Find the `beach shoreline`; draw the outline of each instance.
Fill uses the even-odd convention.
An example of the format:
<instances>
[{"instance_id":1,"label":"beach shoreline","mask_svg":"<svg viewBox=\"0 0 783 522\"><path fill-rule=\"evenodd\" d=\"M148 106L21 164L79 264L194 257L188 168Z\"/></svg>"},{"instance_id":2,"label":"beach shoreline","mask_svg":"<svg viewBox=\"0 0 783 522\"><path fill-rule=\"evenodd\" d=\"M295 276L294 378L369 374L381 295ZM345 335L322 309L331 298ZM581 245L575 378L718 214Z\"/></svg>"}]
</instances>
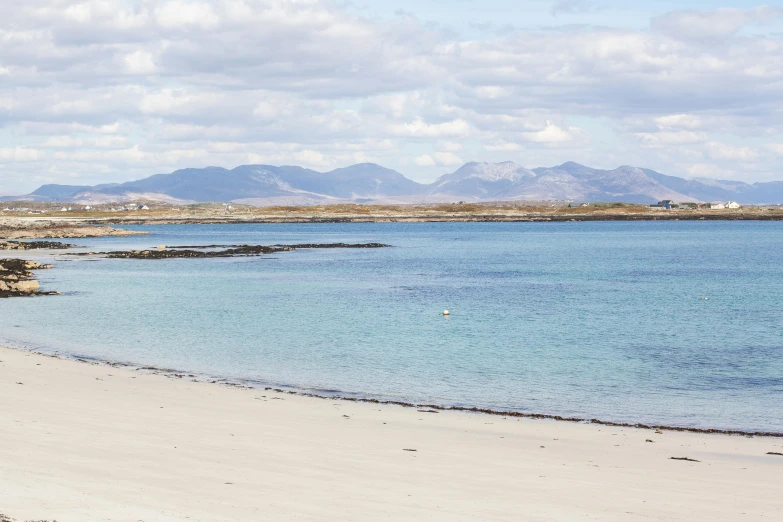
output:
<instances>
[{"instance_id":1,"label":"beach shoreline","mask_svg":"<svg viewBox=\"0 0 783 522\"><path fill-rule=\"evenodd\" d=\"M210 383L189 378L96 363L91 364L2 347L0 351L0 413L0 514L20 520L54 519L60 522L110 520L363 520L382 518L394 520L568 520L587 517L602 520L749 520L781 518L783 507L775 482L783 462L783 442L779 438L679 432L477 414L443 409L436 413L378 403L318 399L290 393Z\"/></svg>"},{"instance_id":2,"label":"beach shoreline","mask_svg":"<svg viewBox=\"0 0 783 522\"><path fill-rule=\"evenodd\" d=\"M550 413L497 409L489 407L436 404L431 401L416 402L383 396L369 391L348 393L343 390L319 390L290 383L275 383L254 379L211 375L184 369L166 368L127 361L122 361L15 346L0 343L0 348L20 351L40 356L114 368L119 368L172 378L186 378L196 382L284 394L316 399L344 401L425 410L460 412L483 415L597 425L610 427L734 436L779 438L783 440L783 431L769 431L687 426L654 423L647 421L627 422L604 419L588 416L573 416Z\"/></svg>"}]
</instances>

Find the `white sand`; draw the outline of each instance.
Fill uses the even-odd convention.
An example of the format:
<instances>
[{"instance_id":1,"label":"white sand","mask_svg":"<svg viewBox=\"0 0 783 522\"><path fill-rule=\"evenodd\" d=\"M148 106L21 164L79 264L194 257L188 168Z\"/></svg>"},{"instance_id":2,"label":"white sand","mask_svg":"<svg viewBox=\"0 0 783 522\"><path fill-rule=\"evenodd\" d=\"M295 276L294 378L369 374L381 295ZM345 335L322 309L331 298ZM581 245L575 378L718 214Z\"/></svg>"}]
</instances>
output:
<instances>
[{"instance_id":1,"label":"white sand","mask_svg":"<svg viewBox=\"0 0 783 522\"><path fill-rule=\"evenodd\" d=\"M0 348L0 513L21 520L55 519L59 522L112 521L239 521L498 520L703 521L783 520L782 457L766 455L769 451L783 452L782 439L652 431L452 412L429 414L407 408L318 399L235 388L53 358ZM670 460L672 456L699 459L699 463Z\"/></svg>"}]
</instances>

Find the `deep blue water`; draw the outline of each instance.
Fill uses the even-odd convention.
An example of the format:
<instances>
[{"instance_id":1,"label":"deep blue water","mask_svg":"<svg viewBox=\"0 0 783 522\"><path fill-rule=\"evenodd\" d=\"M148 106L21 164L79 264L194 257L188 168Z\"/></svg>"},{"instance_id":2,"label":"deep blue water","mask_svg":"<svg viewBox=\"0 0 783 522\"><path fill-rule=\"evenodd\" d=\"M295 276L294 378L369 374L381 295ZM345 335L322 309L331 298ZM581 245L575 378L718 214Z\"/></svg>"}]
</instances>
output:
<instances>
[{"instance_id":1,"label":"deep blue water","mask_svg":"<svg viewBox=\"0 0 783 522\"><path fill-rule=\"evenodd\" d=\"M151 236L74 240L91 251L170 245L331 242L384 242L394 246L387 249L302 250L254 258L145 261L54 257L55 270L39 272L45 288L65 292L59 297L0 300L0 342L71 354L166 367L224 377L253 379L266 383L414 401L697 427L783 431L783 222L680 222L325 224L208 225L127 227L151 231Z\"/></svg>"}]
</instances>

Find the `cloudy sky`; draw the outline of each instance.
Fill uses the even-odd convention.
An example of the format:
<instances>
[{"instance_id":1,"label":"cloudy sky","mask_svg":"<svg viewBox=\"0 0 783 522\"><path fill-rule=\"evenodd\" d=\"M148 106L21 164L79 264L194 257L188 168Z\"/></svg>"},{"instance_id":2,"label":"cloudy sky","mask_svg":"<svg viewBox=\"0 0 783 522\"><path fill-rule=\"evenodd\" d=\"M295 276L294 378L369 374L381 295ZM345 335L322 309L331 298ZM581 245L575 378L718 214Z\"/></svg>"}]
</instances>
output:
<instances>
[{"instance_id":1,"label":"cloudy sky","mask_svg":"<svg viewBox=\"0 0 783 522\"><path fill-rule=\"evenodd\" d=\"M233 166L250 163L293 164L324 170L368 160L398 170L418 181L429 181L467 161L513 161L528 167L555 165L570 160L604 168L627 164L652 168L668 174L759 181L783 177L783 5L749 5L748 1L664 0L354 0L26 0L0 2L0 193L24 193L43 183L86 184L129 180L182 167Z\"/></svg>"}]
</instances>

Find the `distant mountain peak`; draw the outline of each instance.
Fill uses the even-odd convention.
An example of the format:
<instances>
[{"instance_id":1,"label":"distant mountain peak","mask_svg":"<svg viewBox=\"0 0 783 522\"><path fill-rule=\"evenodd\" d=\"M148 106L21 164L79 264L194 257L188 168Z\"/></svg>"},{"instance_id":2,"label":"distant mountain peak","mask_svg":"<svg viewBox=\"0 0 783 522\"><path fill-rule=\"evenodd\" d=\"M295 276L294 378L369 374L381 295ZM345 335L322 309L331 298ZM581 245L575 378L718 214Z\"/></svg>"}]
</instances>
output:
<instances>
[{"instance_id":1,"label":"distant mountain peak","mask_svg":"<svg viewBox=\"0 0 783 522\"><path fill-rule=\"evenodd\" d=\"M429 188L429 194L439 193L472 198L488 199L496 196L513 185L536 177L535 173L510 161L500 163L480 162L469 162L453 173L444 175L437 179Z\"/></svg>"},{"instance_id":2,"label":"distant mountain peak","mask_svg":"<svg viewBox=\"0 0 783 522\"><path fill-rule=\"evenodd\" d=\"M497 163L485 162L469 162L452 174L452 176L465 178L472 177L488 181L498 181L502 180L515 181L536 176L531 171L511 161L506 161Z\"/></svg>"},{"instance_id":3,"label":"distant mountain peak","mask_svg":"<svg viewBox=\"0 0 783 522\"><path fill-rule=\"evenodd\" d=\"M554 168L568 169L575 168L589 168L585 166L576 162L570 161L568 161Z\"/></svg>"}]
</instances>

